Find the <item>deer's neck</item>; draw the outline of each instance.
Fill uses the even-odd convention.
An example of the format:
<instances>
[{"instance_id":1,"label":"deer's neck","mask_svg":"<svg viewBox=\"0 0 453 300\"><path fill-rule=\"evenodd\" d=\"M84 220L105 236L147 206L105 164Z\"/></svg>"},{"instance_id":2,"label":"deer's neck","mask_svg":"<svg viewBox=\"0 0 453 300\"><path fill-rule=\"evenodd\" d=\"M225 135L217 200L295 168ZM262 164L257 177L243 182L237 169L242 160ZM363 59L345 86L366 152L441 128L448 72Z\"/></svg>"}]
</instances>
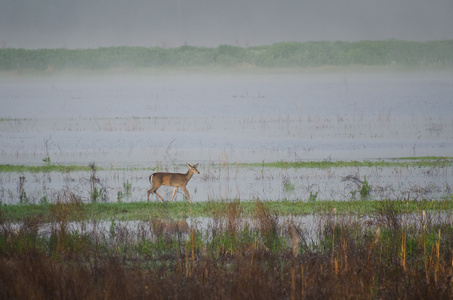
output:
<instances>
[{"instance_id":1,"label":"deer's neck","mask_svg":"<svg viewBox=\"0 0 453 300\"><path fill-rule=\"evenodd\" d=\"M185 175L187 181L189 181L193 175L193 174L194 173L189 170Z\"/></svg>"}]
</instances>

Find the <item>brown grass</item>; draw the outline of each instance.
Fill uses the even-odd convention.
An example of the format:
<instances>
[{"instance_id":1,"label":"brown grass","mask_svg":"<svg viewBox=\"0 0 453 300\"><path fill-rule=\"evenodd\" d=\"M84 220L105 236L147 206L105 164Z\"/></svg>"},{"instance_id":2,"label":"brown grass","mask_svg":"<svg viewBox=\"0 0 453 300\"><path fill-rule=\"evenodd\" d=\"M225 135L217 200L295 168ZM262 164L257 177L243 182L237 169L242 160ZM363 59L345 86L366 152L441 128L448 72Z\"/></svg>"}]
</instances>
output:
<instances>
[{"instance_id":1,"label":"brown grass","mask_svg":"<svg viewBox=\"0 0 453 300\"><path fill-rule=\"evenodd\" d=\"M314 243L307 243L307 235L298 223L290 219L283 219L266 209L266 203L257 202L254 218L244 217L237 202L232 202L204 229L195 224L189 225L186 221L155 218L140 224L137 231L113 225L109 233L95 228L77 233L69 230L67 219L70 214L87 214L82 205L67 195L62 195L62 200L53 207L49 233L40 232L44 224L39 217L26 219L22 224L11 224L0 218L0 299L145 299L326 299L331 298L376 299L447 299L453 296L453 232L450 219L425 222L427 212L414 217L399 214L400 204L384 203L371 219L348 215L340 217L331 211L318 214Z\"/></svg>"}]
</instances>

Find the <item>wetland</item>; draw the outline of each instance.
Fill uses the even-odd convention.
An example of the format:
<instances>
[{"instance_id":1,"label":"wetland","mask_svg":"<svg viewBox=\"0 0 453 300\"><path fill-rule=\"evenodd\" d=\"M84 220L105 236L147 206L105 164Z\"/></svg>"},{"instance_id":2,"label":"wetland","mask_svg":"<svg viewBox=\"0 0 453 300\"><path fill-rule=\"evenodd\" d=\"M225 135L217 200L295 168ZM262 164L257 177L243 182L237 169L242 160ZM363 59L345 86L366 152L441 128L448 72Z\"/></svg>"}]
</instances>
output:
<instances>
[{"instance_id":1,"label":"wetland","mask_svg":"<svg viewBox=\"0 0 453 300\"><path fill-rule=\"evenodd\" d=\"M372 186L374 199L398 198L437 199L451 195L453 132L452 106L453 90L452 72L446 71L362 70L334 68L316 70L220 72L172 71L113 71L100 73L75 71L58 74L31 75L3 73L0 77L0 100L3 108L0 114L1 184L0 197L5 205L19 202L20 177L24 177L23 187L30 204L52 199L52 195L64 189L74 191L85 203L91 199L90 164L96 165L97 189L102 189L104 202L124 201L129 202L143 201L149 185L148 176L155 171L185 172L185 163L200 163L200 174L193 177L188 187L195 201L229 199L296 200L307 201L311 195L324 200L348 200L360 197L358 192L364 179ZM183 201L183 193L177 193L177 201ZM163 188L167 199L170 191Z\"/></svg>"},{"instance_id":2,"label":"wetland","mask_svg":"<svg viewBox=\"0 0 453 300\"><path fill-rule=\"evenodd\" d=\"M229 72L114 70L106 72L61 72L40 74L0 74L0 187L0 292L2 298L145 298L330 298L449 298L452 292L452 238L453 116L452 112L453 84L451 71L363 70L349 69ZM193 176L187 187L194 203L190 204L180 190L174 201L162 203L156 196L145 202L149 175L155 172L187 172L186 163L199 164L200 174ZM161 187L158 192L167 200L171 198L172 188Z\"/></svg>"}]
</instances>

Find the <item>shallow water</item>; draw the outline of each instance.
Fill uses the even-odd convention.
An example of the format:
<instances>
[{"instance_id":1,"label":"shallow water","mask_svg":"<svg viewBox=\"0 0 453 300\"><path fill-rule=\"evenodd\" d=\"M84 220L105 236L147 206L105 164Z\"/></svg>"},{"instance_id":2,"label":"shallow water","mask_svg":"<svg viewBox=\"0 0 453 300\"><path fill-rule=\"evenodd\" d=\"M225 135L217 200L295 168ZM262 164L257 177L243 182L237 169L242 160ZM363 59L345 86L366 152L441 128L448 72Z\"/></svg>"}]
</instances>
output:
<instances>
[{"instance_id":1,"label":"shallow water","mask_svg":"<svg viewBox=\"0 0 453 300\"><path fill-rule=\"evenodd\" d=\"M62 224L66 232L70 232L81 236L88 235L106 243L114 243L134 244L141 241L155 239L157 234L163 234L156 228L161 227L164 234L173 235L180 235L186 240L192 231L200 233L205 242L211 242L213 230L218 234L222 231L227 231L231 225L239 232L246 228L252 231L260 231L262 221L258 218L239 217L235 219L202 217L171 221L163 219L124 221L115 220L107 221L90 221L59 223L41 223L37 229L40 235L49 237L52 233L62 230ZM299 241L302 245L310 247L318 245L320 240L325 234L325 228L333 223L342 224L361 224L362 230L377 229L382 226L387 227L387 216L366 216L360 214L339 216L332 214L309 214L296 216L283 216L272 218L281 236L289 239L291 226L295 226L297 230ZM436 224L451 225L453 221L450 213L442 211L424 213L420 212L394 216L401 226L407 226L410 231L431 228ZM16 224L6 224L0 228L0 233L7 231L11 232L18 232L22 226L27 230L26 226Z\"/></svg>"},{"instance_id":2,"label":"shallow water","mask_svg":"<svg viewBox=\"0 0 453 300\"><path fill-rule=\"evenodd\" d=\"M440 199L451 195L451 179L453 175L453 167L444 167L412 168L396 167L388 168L374 167L311 169L295 169L251 167L235 165L204 164L198 167L201 174L195 174L186 186L193 202L232 199L249 200L253 199L270 200L279 200L283 199L305 201L316 195L317 200L352 200L361 198L360 193L361 186L351 180L343 180L346 176L353 175L363 181L365 178L372 187L370 198L375 199ZM13 204L20 202L19 185L19 176L25 176L26 180L24 186L28 203L40 203L44 201L56 202L62 191L70 191L86 202L90 202L92 187L90 180L91 172L77 172L65 173L52 172L50 173L0 173L0 196L2 203ZM109 170L111 171L97 171L96 176L100 181L95 185L98 190L103 189L98 201L117 202L133 202L146 200L147 191L150 187L148 179L153 170ZM171 198L173 188L163 186L157 191L168 202ZM173 172L186 172L185 166L173 165L164 170ZM179 189L174 201L187 201L181 189ZM161 201L155 195L151 195L150 201Z\"/></svg>"},{"instance_id":3,"label":"shallow water","mask_svg":"<svg viewBox=\"0 0 453 300\"><path fill-rule=\"evenodd\" d=\"M214 161L247 162L305 159L364 159L432 155L451 155L453 146L453 73L449 72L431 73L374 73L370 74L348 73L320 74L203 75L199 74L157 75L68 76L26 77L0 77L0 119L0 146L2 163L39 164L48 153L54 163L86 163L152 166L158 163L193 161L198 162Z\"/></svg>"},{"instance_id":4,"label":"shallow water","mask_svg":"<svg viewBox=\"0 0 453 300\"><path fill-rule=\"evenodd\" d=\"M104 167L145 167L184 172L184 162L200 163L202 175L194 177L187 187L195 202L215 198L307 199L310 194L318 192L318 198L349 199L357 187L340 179L352 173L367 178L375 188L377 197L413 195L417 197L440 197L449 193L452 172L450 167L432 176L427 169L393 170L350 169L320 170L282 170L237 168L234 163L288 160L354 160L433 155L453 156L453 71L436 72L356 73L352 72L275 74L139 74L39 76L0 75L0 156L2 164L42 165L44 157L50 157L52 163L87 165L92 162ZM86 199L89 174L52 174L26 174L26 189L35 201L62 188L78 189ZM144 200L150 172L104 171L98 173L112 202L125 181L131 181L132 191L125 201ZM18 174L0 174L3 202L17 202ZM289 191L284 186L289 181L295 188ZM162 194L168 199L172 189Z\"/></svg>"}]
</instances>

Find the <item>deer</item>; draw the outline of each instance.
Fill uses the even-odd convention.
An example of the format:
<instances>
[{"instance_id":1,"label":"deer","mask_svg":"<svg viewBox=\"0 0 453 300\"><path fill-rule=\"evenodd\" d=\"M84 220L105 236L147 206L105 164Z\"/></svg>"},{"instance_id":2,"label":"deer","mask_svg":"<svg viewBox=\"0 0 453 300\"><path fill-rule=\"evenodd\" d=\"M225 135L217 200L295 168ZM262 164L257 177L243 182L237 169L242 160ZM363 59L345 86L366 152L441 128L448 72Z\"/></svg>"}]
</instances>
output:
<instances>
[{"instance_id":1,"label":"deer","mask_svg":"<svg viewBox=\"0 0 453 300\"><path fill-rule=\"evenodd\" d=\"M193 203L186 188L187 184L194 174L200 174L197 169L198 163L192 166L187 163L189 169L186 174L178 173L166 173L162 172L154 173L149 176L149 181L152 186L147 192L147 201L149 201L150 194L153 193L157 195L163 202L165 202L163 198L157 193L157 189L163 185L174 187L173 196L172 194L171 203L175 196L177 190L180 186L182 188L185 194L191 203Z\"/></svg>"}]
</instances>

